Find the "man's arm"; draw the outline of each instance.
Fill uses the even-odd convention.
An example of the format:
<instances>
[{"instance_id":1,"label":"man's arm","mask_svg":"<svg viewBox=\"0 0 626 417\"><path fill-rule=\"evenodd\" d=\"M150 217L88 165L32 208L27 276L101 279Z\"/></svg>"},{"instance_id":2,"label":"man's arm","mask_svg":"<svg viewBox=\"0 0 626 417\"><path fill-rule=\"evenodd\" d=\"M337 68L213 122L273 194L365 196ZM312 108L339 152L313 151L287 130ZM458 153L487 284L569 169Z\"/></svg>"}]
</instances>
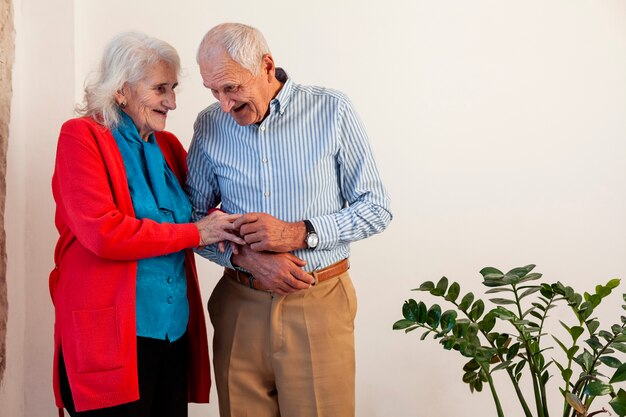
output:
<instances>
[{"instance_id":1,"label":"man's arm","mask_svg":"<svg viewBox=\"0 0 626 417\"><path fill-rule=\"evenodd\" d=\"M340 151L338 157L340 185L342 196L348 205L335 213L309 218L319 237L318 249L327 249L366 238L374 234L382 232L388 225L392 218L388 193L382 182L364 125L348 99L344 97L340 104L340 113L337 133L340 141Z\"/></svg>"},{"instance_id":2,"label":"man's arm","mask_svg":"<svg viewBox=\"0 0 626 417\"><path fill-rule=\"evenodd\" d=\"M203 147L204 138L200 131L199 126L200 120L197 120L194 126L194 134L187 157L188 173L186 184L186 191L190 199L192 206L192 221L196 221L206 216L209 209L217 206L220 202L220 195L219 188L212 164L205 154ZM223 252L219 250L218 244L213 244L200 249L196 249L197 253L206 258L222 266L233 268L230 260L233 252L231 245L225 245Z\"/></svg>"},{"instance_id":3,"label":"man's arm","mask_svg":"<svg viewBox=\"0 0 626 417\"><path fill-rule=\"evenodd\" d=\"M389 197L380 177L364 126L348 100L344 99L340 102L337 132L340 143L340 150L338 156L338 179L342 197L347 205L335 213L303 219L311 221L319 238L318 249L331 249L337 246L366 238L385 229L392 218ZM240 229L240 234L254 251L286 252L305 248L306 229L303 221L293 222L284 222L266 213L247 213L234 224Z\"/></svg>"}]
</instances>

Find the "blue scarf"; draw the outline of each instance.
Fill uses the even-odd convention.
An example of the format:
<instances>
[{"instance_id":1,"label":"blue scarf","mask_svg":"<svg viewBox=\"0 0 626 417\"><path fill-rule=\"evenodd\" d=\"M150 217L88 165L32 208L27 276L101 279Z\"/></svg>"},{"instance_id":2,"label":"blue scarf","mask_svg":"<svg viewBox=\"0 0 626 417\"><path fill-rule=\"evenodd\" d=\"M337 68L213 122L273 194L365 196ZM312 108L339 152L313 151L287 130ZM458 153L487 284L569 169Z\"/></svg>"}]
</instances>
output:
<instances>
[{"instance_id":1,"label":"blue scarf","mask_svg":"<svg viewBox=\"0 0 626 417\"><path fill-rule=\"evenodd\" d=\"M148 141L143 141L131 118L125 112L120 112L120 123L112 132L120 151L125 165L130 193L136 217L140 219L148 218L158 222L189 223L191 216L191 205L177 178L167 164L153 134L150 134Z\"/></svg>"}]
</instances>

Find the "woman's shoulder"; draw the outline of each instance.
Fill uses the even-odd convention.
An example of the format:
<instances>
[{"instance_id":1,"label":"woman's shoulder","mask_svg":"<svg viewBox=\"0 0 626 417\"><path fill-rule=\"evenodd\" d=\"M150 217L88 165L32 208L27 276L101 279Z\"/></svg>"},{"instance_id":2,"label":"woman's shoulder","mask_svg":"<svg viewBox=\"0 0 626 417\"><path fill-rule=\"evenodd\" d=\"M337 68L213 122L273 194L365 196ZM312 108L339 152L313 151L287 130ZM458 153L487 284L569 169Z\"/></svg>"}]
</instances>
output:
<instances>
[{"instance_id":1,"label":"woman's shoulder","mask_svg":"<svg viewBox=\"0 0 626 417\"><path fill-rule=\"evenodd\" d=\"M70 119L63 123L61 129L61 133L65 133L80 132L90 131L94 134L103 134L110 131L108 128L95 120L91 117L86 116Z\"/></svg>"}]
</instances>

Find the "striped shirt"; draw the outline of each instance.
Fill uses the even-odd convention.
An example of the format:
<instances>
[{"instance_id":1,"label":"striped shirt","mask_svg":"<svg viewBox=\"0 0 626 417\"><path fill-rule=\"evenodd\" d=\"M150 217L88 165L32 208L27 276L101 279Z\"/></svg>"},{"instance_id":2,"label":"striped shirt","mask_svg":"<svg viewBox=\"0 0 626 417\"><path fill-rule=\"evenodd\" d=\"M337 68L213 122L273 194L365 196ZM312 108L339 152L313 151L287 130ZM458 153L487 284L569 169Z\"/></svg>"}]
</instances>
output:
<instances>
[{"instance_id":1,"label":"striped shirt","mask_svg":"<svg viewBox=\"0 0 626 417\"><path fill-rule=\"evenodd\" d=\"M348 98L337 90L294 84L281 68L277 68L276 76L284 85L270 104L270 112L263 122L242 127L216 103L203 110L198 116L194 126L194 134L188 157L189 174L186 187L193 206L192 220L197 220L206 214L207 210L221 203L221 208L228 213L265 212L283 221L292 222L310 219L319 237L318 248L298 250L292 253L308 263L304 268L307 272L323 268L349 256L350 252L349 244L384 230L392 218L389 197L379 175L365 129ZM221 265L232 268L230 247L225 253L220 253L214 244L197 253Z\"/></svg>"}]
</instances>

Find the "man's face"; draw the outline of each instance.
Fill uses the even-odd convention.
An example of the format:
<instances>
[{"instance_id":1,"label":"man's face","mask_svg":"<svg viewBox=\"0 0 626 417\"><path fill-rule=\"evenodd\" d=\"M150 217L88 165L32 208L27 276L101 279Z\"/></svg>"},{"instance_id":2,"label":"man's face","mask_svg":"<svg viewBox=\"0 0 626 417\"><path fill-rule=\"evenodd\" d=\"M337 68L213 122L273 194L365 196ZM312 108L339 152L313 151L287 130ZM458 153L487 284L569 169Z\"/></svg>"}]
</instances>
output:
<instances>
[{"instance_id":1,"label":"man's face","mask_svg":"<svg viewBox=\"0 0 626 417\"><path fill-rule=\"evenodd\" d=\"M273 97L270 87L270 81L273 74L268 73L268 67L265 62L268 57L271 62L270 69L273 70L273 62L269 56L264 57L260 74L256 76L231 59L226 52L219 51L211 54L200 63L200 70L204 85L211 90L214 97L220 101L222 110L230 114L239 125L243 126L262 122L267 115L269 108L269 104Z\"/></svg>"}]
</instances>

